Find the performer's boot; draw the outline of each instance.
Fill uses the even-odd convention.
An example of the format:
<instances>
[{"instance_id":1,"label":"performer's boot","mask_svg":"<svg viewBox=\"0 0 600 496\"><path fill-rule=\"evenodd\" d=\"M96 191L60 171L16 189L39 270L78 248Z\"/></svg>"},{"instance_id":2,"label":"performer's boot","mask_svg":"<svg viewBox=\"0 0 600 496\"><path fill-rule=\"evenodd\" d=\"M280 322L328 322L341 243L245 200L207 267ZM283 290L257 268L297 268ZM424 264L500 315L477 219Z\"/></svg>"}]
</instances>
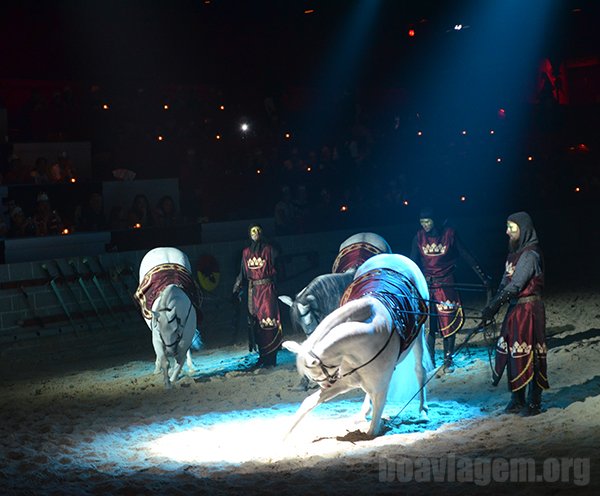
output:
<instances>
[{"instance_id":1,"label":"performer's boot","mask_svg":"<svg viewBox=\"0 0 600 496\"><path fill-rule=\"evenodd\" d=\"M451 335L451 336L444 338L443 342L444 352L444 369L445 373L452 373L455 369L453 361L453 357L455 346L455 334Z\"/></svg>"},{"instance_id":2,"label":"performer's boot","mask_svg":"<svg viewBox=\"0 0 600 496\"><path fill-rule=\"evenodd\" d=\"M429 352L433 366L435 367L436 364L435 359L435 341L436 339L435 330L429 329L426 339L427 347L427 351Z\"/></svg>"},{"instance_id":3,"label":"performer's boot","mask_svg":"<svg viewBox=\"0 0 600 496\"><path fill-rule=\"evenodd\" d=\"M511 393L511 399L506 407L504 411L507 413L520 413L522 409L526 406L525 395L525 388L521 388L520 390Z\"/></svg>"},{"instance_id":4,"label":"performer's boot","mask_svg":"<svg viewBox=\"0 0 600 496\"><path fill-rule=\"evenodd\" d=\"M258 367L263 368L268 368L275 367L277 363L277 351L274 351L274 352L267 354L259 356Z\"/></svg>"},{"instance_id":5,"label":"performer's boot","mask_svg":"<svg viewBox=\"0 0 600 496\"><path fill-rule=\"evenodd\" d=\"M521 414L523 416L534 416L540 414L542 411L541 404L542 388L533 380L529 385L528 391L528 395L527 408L522 411Z\"/></svg>"}]
</instances>

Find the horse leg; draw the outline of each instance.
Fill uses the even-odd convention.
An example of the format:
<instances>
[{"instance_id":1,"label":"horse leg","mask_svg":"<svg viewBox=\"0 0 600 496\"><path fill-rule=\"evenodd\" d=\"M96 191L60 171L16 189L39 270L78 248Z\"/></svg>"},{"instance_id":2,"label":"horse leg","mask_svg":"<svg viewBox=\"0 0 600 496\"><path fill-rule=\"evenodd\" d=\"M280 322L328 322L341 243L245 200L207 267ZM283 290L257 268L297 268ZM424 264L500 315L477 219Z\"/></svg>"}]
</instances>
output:
<instances>
[{"instance_id":1,"label":"horse leg","mask_svg":"<svg viewBox=\"0 0 600 496\"><path fill-rule=\"evenodd\" d=\"M188 349L187 353L186 354L186 361L189 371L193 373L195 370L192 359L191 350Z\"/></svg>"},{"instance_id":2,"label":"horse leg","mask_svg":"<svg viewBox=\"0 0 600 496\"><path fill-rule=\"evenodd\" d=\"M421 420L428 421L428 408L426 398L426 388L425 384L426 378L426 369L424 365L424 360L429 360L429 357L425 355L424 342L425 341L424 334L422 334L422 338L416 341L413 349L415 357L415 372L420 390L419 395L419 411Z\"/></svg>"},{"instance_id":3,"label":"horse leg","mask_svg":"<svg viewBox=\"0 0 600 496\"><path fill-rule=\"evenodd\" d=\"M370 398L371 398L373 411L372 412L372 417L369 429L367 435L375 437L380 434L381 430L381 419L386 401L387 393L387 387L384 391L380 391L375 393L369 394Z\"/></svg>"},{"instance_id":4,"label":"horse leg","mask_svg":"<svg viewBox=\"0 0 600 496\"><path fill-rule=\"evenodd\" d=\"M353 388L352 387L342 386L338 386L337 384L327 389L320 389L305 399L296 413L292 422L292 424L285 436L286 439L302 419L318 405L331 399Z\"/></svg>"},{"instance_id":5,"label":"horse leg","mask_svg":"<svg viewBox=\"0 0 600 496\"><path fill-rule=\"evenodd\" d=\"M168 359L166 355L166 351L160 339L158 332L153 330L152 332L153 338L153 345L156 355L155 369L155 373L157 373L156 369L158 368L158 373L162 370L164 380L165 388L170 388L171 386L169 379L168 371L169 367L169 363Z\"/></svg>"},{"instance_id":6,"label":"horse leg","mask_svg":"<svg viewBox=\"0 0 600 496\"><path fill-rule=\"evenodd\" d=\"M372 403L369 394L366 394L363 403L359 412L356 417L356 421L359 422L366 420L366 419L368 415L371 411Z\"/></svg>"}]
</instances>

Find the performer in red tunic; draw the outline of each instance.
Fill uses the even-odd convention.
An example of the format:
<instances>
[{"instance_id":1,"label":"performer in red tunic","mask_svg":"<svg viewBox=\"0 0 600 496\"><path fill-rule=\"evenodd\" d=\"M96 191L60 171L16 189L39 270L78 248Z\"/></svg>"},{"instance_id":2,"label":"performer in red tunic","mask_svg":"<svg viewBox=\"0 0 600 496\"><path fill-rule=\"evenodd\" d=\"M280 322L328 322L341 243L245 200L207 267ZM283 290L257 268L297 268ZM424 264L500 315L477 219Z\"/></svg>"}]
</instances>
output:
<instances>
[{"instance_id":1,"label":"performer in red tunic","mask_svg":"<svg viewBox=\"0 0 600 496\"><path fill-rule=\"evenodd\" d=\"M435 364L435 341L437 331L443 336L444 362L443 372L453 372L454 368L452 358L454 353L456 333L461 329L464 323L464 316L460 296L455 287L454 271L459 258L465 260L485 285L489 284L489 278L484 274L476 260L464 246L454 229L443 225L437 225L431 208L427 207L421 210L419 219L421 227L415 236L412 243L410 258L420 266L427 280L430 296L430 323L427 342L433 363Z\"/></svg>"},{"instance_id":2,"label":"performer in red tunic","mask_svg":"<svg viewBox=\"0 0 600 496\"><path fill-rule=\"evenodd\" d=\"M259 357L257 367L271 367L276 365L277 352L280 347L282 339L282 332L278 302L275 286L276 269L275 264L277 253L273 246L264 240L262 227L256 223L249 226L250 246L245 248L242 253L241 268L234 285L233 290L234 295L239 296L244 278L248 283L248 319L250 343L249 347L251 352L258 347Z\"/></svg>"},{"instance_id":3,"label":"performer in red tunic","mask_svg":"<svg viewBox=\"0 0 600 496\"><path fill-rule=\"evenodd\" d=\"M509 252L505 266L505 271L498 292L490 303L482 310L482 319L484 323L491 320L503 304L508 302L509 306L502 325L501 333L496 346L496 355L494 373L494 385L498 384L506 368L511 399L504 411L510 413L520 413L524 415L538 415L541 411L541 400L542 390L549 387L547 376L547 348L545 336L545 309L542 297L544 282L543 260L536 232L531 217L525 212L519 212L509 216L507 222L507 234L509 238ZM525 391L529 383L528 399L526 404Z\"/></svg>"}]
</instances>

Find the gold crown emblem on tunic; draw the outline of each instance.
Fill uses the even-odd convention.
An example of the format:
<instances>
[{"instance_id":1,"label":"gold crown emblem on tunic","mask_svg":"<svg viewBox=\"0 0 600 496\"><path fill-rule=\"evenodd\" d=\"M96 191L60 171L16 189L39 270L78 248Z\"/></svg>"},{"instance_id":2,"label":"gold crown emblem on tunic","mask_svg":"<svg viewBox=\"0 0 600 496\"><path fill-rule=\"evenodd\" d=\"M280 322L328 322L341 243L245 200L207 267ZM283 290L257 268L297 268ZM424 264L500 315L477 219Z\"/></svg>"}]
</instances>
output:
<instances>
[{"instance_id":1,"label":"gold crown emblem on tunic","mask_svg":"<svg viewBox=\"0 0 600 496\"><path fill-rule=\"evenodd\" d=\"M532 349L532 346L527 344L526 342L520 343L516 340L511 347L511 356L515 357L520 356L529 355Z\"/></svg>"},{"instance_id":2,"label":"gold crown emblem on tunic","mask_svg":"<svg viewBox=\"0 0 600 496\"><path fill-rule=\"evenodd\" d=\"M433 243L422 245L423 253L428 256L439 256L445 254L447 249L447 245Z\"/></svg>"},{"instance_id":3,"label":"gold crown emblem on tunic","mask_svg":"<svg viewBox=\"0 0 600 496\"><path fill-rule=\"evenodd\" d=\"M458 302L451 302L450 300L446 300L446 301L436 303L436 307L439 313L440 312L453 312L459 307Z\"/></svg>"},{"instance_id":4,"label":"gold crown emblem on tunic","mask_svg":"<svg viewBox=\"0 0 600 496\"><path fill-rule=\"evenodd\" d=\"M266 261L260 257L252 257L248 260L247 264L249 269L259 269L261 268L265 265Z\"/></svg>"},{"instance_id":5,"label":"gold crown emblem on tunic","mask_svg":"<svg viewBox=\"0 0 600 496\"><path fill-rule=\"evenodd\" d=\"M260 326L263 328L271 328L279 326L277 320L268 317L263 319L260 322Z\"/></svg>"},{"instance_id":6,"label":"gold crown emblem on tunic","mask_svg":"<svg viewBox=\"0 0 600 496\"><path fill-rule=\"evenodd\" d=\"M510 262L506 262L505 265L505 272L510 278L514 273L515 269L515 265L514 265Z\"/></svg>"}]
</instances>

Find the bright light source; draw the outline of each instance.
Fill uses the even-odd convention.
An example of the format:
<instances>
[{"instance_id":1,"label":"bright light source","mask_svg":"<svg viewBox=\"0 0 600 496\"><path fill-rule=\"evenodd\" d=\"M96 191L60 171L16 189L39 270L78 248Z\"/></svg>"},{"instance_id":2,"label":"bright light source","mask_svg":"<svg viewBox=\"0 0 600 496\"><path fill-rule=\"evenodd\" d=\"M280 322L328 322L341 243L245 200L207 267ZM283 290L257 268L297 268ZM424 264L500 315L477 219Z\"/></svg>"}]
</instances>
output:
<instances>
[{"instance_id":1,"label":"bright light source","mask_svg":"<svg viewBox=\"0 0 600 496\"><path fill-rule=\"evenodd\" d=\"M404 200L403 203L404 206L408 206L409 205L409 201L408 200Z\"/></svg>"},{"instance_id":2,"label":"bright light source","mask_svg":"<svg viewBox=\"0 0 600 496\"><path fill-rule=\"evenodd\" d=\"M495 131L494 130L490 130L490 135L494 135L495 133Z\"/></svg>"},{"instance_id":3,"label":"bright light source","mask_svg":"<svg viewBox=\"0 0 600 496\"><path fill-rule=\"evenodd\" d=\"M533 161L533 156L528 156L527 159L529 161Z\"/></svg>"},{"instance_id":4,"label":"bright light source","mask_svg":"<svg viewBox=\"0 0 600 496\"><path fill-rule=\"evenodd\" d=\"M310 14L314 13L314 9L308 9L304 11L304 14Z\"/></svg>"},{"instance_id":5,"label":"bright light source","mask_svg":"<svg viewBox=\"0 0 600 496\"><path fill-rule=\"evenodd\" d=\"M290 133L285 133L285 135L284 135L286 139L288 139L292 136L291 135Z\"/></svg>"},{"instance_id":6,"label":"bright light source","mask_svg":"<svg viewBox=\"0 0 600 496\"><path fill-rule=\"evenodd\" d=\"M499 157L495 160L499 163L503 162L502 161L502 158L500 157Z\"/></svg>"},{"instance_id":7,"label":"bright light source","mask_svg":"<svg viewBox=\"0 0 600 496\"><path fill-rule=\"evenodd\" d=\"M409 29L408 32L408 36L410 37L414 37L415 35L415 30L413 29Z\"/></svg>"},{"instance_id":8,"label":"bright light source","mask_svg":"<svg viewBox=\"0 0 600 496\"><path fill-rule=\"evenodd\" d=\"M64 228L61 232L62 235L68 235L70 232L68 228Z\"/></svg>"},{"instance_id":9,"label":"bright light source","mask_svg":"<svg viewBox=\"0 0 600 496\"><path fill-rule=\"evenodd\" d=\"M70 182L72 183L76 183L77 179L76 181L76 178L72 177L71 179L70 177Z\"/></svg>"},{"instance_id":10,"label":"bright light source","mask_svg":"<svg viewBox=\"0 0 600 496\"><path fill-rule=\"evenodd\" d=\"M215 136L216 140L220 140L221 139L221 135L218 134Z\"/></svg>"},{"instance_id":11,"label":"bright light source","mask_svg":"<svg viewBox=\"0 0 600 496\"><path fill-rule=\"evenodd\" d=\"M342 205L340 208L341 213L342 212L344 212L348 211L348 207L346 205Z\"/></svg>"},{"instance_id":12,"label":"bright light source","mask_svg":"<svg viewBox=\"0 0 600 496\"><path fill-rule=\"evenodd\" d=\"M457 24L454 26L454 30L458 31L462 29L463 28L462 24Z\"/></svg>"},{"instance_id":13,"label":"bright light source","mask_svg":"<svg viewBox=\"0 0 600 496\"><path fill-rule=\"evenodd\" d=\"M307 172L311 172L312 170L312 169L309 165L307 168Z\"/></svg>"},{"instance_id":14,"label":"bright light source","mask_svg":"<svg viewBox=\"0 0 600 496\"><path fill-rule=\"evenodd\" d=\"M107 104L103 104L102 107L104 110L108 110L109 109L109 105Z\"/></svg>"},{"instance_id":15,"label":"bright light source","mask_svg":"<svg viewBox=\"0 0 600 496\"><path fill-rule=\"evenodd\" d=\"M500 107L497 114L500 119L504 119L506 117L506 113L505 109L501 108Z\"/></svg>"},{"instance_id":16,"label":"bright light source","mask_svg":"<svg viewBox=\"0 0 600 496\"><path fill-rule=\"evenodd\" d=\"M259 176L262 172L261 169L257 169L256 172Z\"/></svg>"},{"instance_id":17,"label":"bright light source","mask_svg":"<svg viewBox=\"0 0 600 496\"><path fill-rule=\"evenodd\" d=\"M139 223L135 223L133 226L134 229L139 229L143 226Z\"/></svg>"},{"instance_id":18,"label":"bright light source","mask_svg":"<svg viewBox=\"0 0 600 496\"><path fill-rule=\"evenodd\" d=\"M463 202L467 201L466 200L466 195L465 197L464 195L460 197L460 201Z\"/></svg>"},{"instance_id":19,"label":"bright light source","mask_svg":"<svg viewBox=\"0 0 600 496\"><path fill-rule=\"evenodd\" d=\"M164 110L168 110L169 109L169 105L168 104L164 104L163 107Z\"/></svg>"},{"instance_id":20,"label":"bright light source","mask_svg":"<svg viewBox=\"0 0 600 496\"><path fill-rule=\"evenodd\" d=\"M467 131L466 130L462 130L461 133L463 135L467 135Z\"/></svg>"},{"instance_id":21,"label":"bright light source","mask_svg":"<svg viewBox=\"0 0 600 496\"><path fill-rule=\"evenodd\" d=\"M423 134L423 132L421 131L417 131L417 135L420 136L424 135Z\"/></svg>"},{"instance_id":22,"label":"bright light source","mask_svg":"<svg viewBox=\"0 0 600 496\"><path fill-rule=\"evenodd\" d=\"M574 191L577 193L579 193L581 191L580 187L576 186L578 187L575 187Z\"/></svg>"},{"instance_id":23,"label":"bright light source","mask_svg":"<svg viewBox=\"0 0 600 496\"><path fill-rule=\"evenodd\" d=\"M242 132L247 132L249 129L249 125L246 123L242 123L240 127Z\"/></svg>"},{"instance_id":24,"label":"bright light source","mask_svg":"<svg viewBox=\"0 0 600 496\"><path fill-rule=\"evenodd\" d=\"M226 109L225 108L224 105L220 105L219 109L222 111Z\"/></svg>"},{"instance_id":25,"label":"bright light source","mask_svg":"<svg viewBox=\"0 0 600 496\"><path fill-rule=\"evenodd\" d=\"M165 138L161 135L159 135L158 137L157 135L157 140L159 141L163 141L164 139Z\"/></svg>"}]
</instances>

